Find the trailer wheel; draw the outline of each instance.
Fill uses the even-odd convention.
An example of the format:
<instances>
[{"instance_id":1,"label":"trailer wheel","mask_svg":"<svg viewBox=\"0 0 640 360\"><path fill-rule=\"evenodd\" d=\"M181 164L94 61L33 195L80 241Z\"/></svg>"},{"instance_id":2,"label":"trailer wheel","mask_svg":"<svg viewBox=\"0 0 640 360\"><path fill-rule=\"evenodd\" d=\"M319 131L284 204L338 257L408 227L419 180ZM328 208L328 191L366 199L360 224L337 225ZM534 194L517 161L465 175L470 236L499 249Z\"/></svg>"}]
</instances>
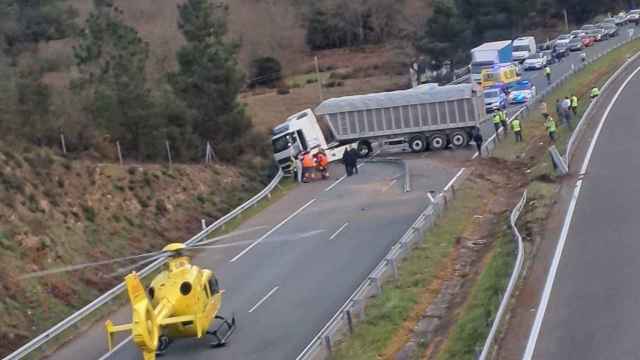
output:
<instances>
[{"instance_id":1,"label":"trailer wheel","mask_svg":"<svg viewBox=\"0 0 640 360\"><path fill-rule=\"evenodd\" d=\"M431 136L430 141L430 146L431 150L443 150L447 145L447 139L445 135L443 134L435 134Z\"/></svg>"},{"instance_id":2,"label":"trailer wheel","mask_svg":"<svg viewBox=\"0 0 640 360\"><path fill-rule=\"evenodd\" d=\"M372 145L367 141L360 141L357 146L357 150L361 158L366 158L371 154L372 150Z\"/></svg>"},{"instance_id":3,"label":"trailer wheel","mask_svg":"<svg viewBox=\"0 0 640 360\"><path fill-rule=\"evenodd\" d=\"M459 131L458 132L454 132L450 137L451 146L454 148L461 148L467 146L469 140L468 136L465 132Z\"/></svg>"},{"instance_id":4,"label":"trailer wheel","mask_svg":"<svg viewBox=\"0 0 640 360\"><path fill-rule=\"evenodd\" d=\"M427 146L427 140L425 136L423 135L415 135L410 138L409 142L409 146L412 152L417 153L425 151L425 150Z\"/></svg>"}]
</instances>

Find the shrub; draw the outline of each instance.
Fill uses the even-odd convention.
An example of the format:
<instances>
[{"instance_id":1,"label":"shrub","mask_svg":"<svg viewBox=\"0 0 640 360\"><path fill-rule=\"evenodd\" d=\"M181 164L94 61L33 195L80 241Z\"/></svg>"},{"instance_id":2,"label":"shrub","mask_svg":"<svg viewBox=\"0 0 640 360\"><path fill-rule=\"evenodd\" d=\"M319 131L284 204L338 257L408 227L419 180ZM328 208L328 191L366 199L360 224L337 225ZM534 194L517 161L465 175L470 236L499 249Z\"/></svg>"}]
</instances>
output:
<instances>
[{"instance_id":1,"label":"shrub","mask_svg":"<svg viewBox=\"0 0 640 360\"><path fill-rule=\"evenodd\" d=\"M318 82L316 81L318 81L316 77L311 77L306 80L306 84L313 84Z\"/></svg>"},{"instance_id":2,"label":"shrub","mask_svg":"<svg viewBox=\"0 0 640 360\"><path fill-rule=\"evenodd\" d=\"M251 79L249 83L249 87L263 86L274 87L282 78L282 67L279 61L272 57L260 57L253 60L250 65L250 75Z\"/></svg>"},{"instance_id":3,"label":"shrub","mask_svg":"<svg viewBox=\"0 0 640 360\"><path fill-rule=\"evenodd\" d=\"M332 81L329 81L324 85L328 88L341 87L345 84L344 83L343 81L338 81L330 80Z\"/></svg>"},{"instance_id":4,"label":"shrub","mask_svg":"<svg viewBox=\"0 0 640 360\"><path fill-rule=\"evenodd\" d=\"M96 214L95 209L88 205L83 205L82 208L83 213L85 218L87 221L92 223L95 222L96 216Z\"/></svg>"}]
</instances>

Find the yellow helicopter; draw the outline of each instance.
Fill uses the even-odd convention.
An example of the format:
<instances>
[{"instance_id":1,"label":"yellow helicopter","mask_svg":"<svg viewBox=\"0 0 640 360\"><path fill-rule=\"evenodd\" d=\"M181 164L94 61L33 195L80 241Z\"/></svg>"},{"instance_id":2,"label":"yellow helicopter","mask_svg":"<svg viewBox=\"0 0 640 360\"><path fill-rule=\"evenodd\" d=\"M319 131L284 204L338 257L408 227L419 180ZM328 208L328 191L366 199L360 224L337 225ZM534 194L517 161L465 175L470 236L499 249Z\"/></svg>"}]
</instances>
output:
<instances>
[{"instance_id":1,"label":"yellow helicopter","mask_svg":"<svg viewBox=\"0 0 640 360\"><path fill-rule=\"evenodd\" d=\"M124 331L131 331L133 341L141 350L145 360L154 360L157 353L162 353L167 349L172 339L179 337L195 337L200 338L205 334L213 336L215 341L211 346L223 346L236 327L235 315L230 321L217 314L221 305L223 291L219 287L218 281L210 270L202 269L192 264L189 257L182 253L187 247L181 243L173 243L166 246L162 251L170 254L164 271L155 277L146 292L136 272L133 272L125 277L125 281L132 309L132 323L123 325L114 325L110 319L105 324L108 336L109 349L112 350L114 333ZM215 318L222 321L214 331L208 330L211 323Z\"/></svg>"},{"instance_id":2,"label":"yellow helicopter","mask_svg":"<svg viewBox=\"0 0 640 360\"><path fill-rule=\"evenodd\" d=\"M124 277L132 309L132 320L131 324L115 325L110 319L105 323L109 349L113 350L114 334L118 332L131 331L133 341L141 350L144 360L154 360L157 354L163 354L174 339L181 337L202 337L207 334L213 337L212 347L224 346L236 327L235 314L230 321L218 314L224 293L212 271L192 265L190 257L185 253L189 250L210 248L206 246L188 246L182 243L172 243L164 247L162 251L91 263L70 266L28 274L22 277L27 278L76 270L140 258L148 258L126 268L131 269L160 258L168 258L164 270L155 277L146 291L137 273L134 271ZM208 330L215 320L220 321L214 330ZM207 242L215 242L215 238Z\"/></svg>"}]
</instances>

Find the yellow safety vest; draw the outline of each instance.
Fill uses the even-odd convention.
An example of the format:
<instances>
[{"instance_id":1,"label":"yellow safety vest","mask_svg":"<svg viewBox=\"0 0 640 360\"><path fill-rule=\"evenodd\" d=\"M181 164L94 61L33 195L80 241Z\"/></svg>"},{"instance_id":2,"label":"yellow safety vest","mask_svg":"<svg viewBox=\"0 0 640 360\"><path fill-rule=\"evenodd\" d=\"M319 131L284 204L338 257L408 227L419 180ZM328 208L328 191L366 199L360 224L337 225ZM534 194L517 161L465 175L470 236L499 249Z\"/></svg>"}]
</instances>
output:
<instances>
[{"instance_id":1,"label":"yellow safety vest","mask_svg":"<svg viewBox=\"0 0 640 360\"><path fill-rule=\"evenodd\" d=\"M574 107L578 107L578 98L576 96L572 96L574 97L571 97L571 106Z\"/></svg>"},{"instance_id":2,"label":"yellow safety vest","mask_svg":"<svg viewBox=\"0 0 640 360\"><path fill-rule=\"evenodd\" d=\"M520 120L516 119L515 119L511 121L512 130L515 132L521 131L521 127Z\"/></svg>"},{"instance_id":3,"label":"yellow safety vest","mask_svg":"<svg viewBox=\"0 0 640 360\"><path fill-rule=\"evenodd\" d=\"M548 66L546 67L545 67L544 71L545 75L551 74L551 70Z\"/></svg>"},{"instance_id":4,"label":"yellow safety vest","mask_svg":"<svg viewBox=\"0 0 640 360\"><path fill-rule=\"evenodd\" d=\"M596 87L594 87L591 92L591 97L595 97L599 96L600 92L598 88Z\"/></svg>"},{"instance_id":5,"label":"yellow safety vest","mask_svg":"<svg viewBox=\"0 0 640 360\"><path fill-rule=\"evenodd\" d=\"M545 125L549 133L556 132L556 126L555 122L552 117L549 117L545 123Z\"/></svg>"},{"instance_id":6,"label":"yellow safety vest","mask_svg":"<svg viewBox=\"0 0 640 360\"><path fill-rule=\"evenodd\" d=\"M505 111L499 111L500 116L501 120L501 121L505 121L507 120L506 113Z\"/></svg>"}]
</instances>

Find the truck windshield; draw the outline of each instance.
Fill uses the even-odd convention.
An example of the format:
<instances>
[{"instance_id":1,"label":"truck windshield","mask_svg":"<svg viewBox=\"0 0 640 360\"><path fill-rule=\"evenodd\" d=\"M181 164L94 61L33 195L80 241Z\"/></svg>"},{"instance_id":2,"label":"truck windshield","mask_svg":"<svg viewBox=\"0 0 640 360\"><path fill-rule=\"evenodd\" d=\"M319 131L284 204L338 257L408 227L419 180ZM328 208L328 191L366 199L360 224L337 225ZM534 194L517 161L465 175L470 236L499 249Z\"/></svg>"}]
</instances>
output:
<instances>
[{"instance_id":1,"label":"truck windshield","mask_svg":"<svg viewBox=\"0 0 640 360\"><path fill-rule=\"evenodd\" d=\"M279 137L272 139L272 142L274 154L276 154L288 149L290 147L290 143L292 145L296 143L296 138L290 134L286 134Z\"/></svg>"},{"instance_id":2,"label":"truck windshield","mask_svg":"<svg viewBox=\"0 0 640 360\"><path fill-rule=\"evenodd\" d=\"M527 45L517 45L512 48L513 53L514 52L526 52L530 50L530 47Z\"/></svg>"}]
</instances>

